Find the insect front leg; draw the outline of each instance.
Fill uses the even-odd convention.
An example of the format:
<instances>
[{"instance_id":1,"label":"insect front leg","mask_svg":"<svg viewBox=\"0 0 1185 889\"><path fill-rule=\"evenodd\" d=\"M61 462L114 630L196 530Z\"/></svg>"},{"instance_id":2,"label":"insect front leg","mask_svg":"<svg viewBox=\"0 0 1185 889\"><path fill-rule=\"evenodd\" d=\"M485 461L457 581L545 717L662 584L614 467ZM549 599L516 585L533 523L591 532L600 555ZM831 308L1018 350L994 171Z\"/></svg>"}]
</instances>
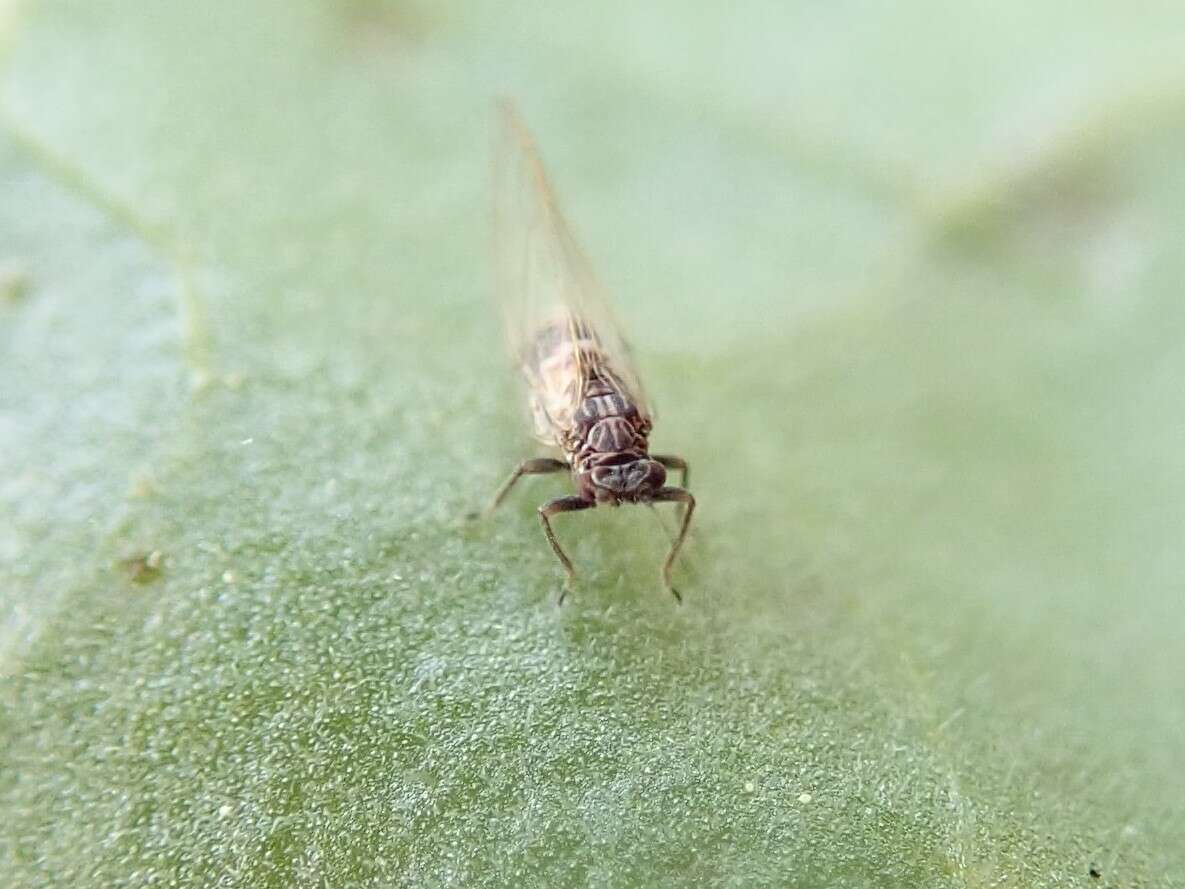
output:
<instances>
[{"instance_id":1,"label":"insect front leg","mask_svg":"<svg viewBox=\"0 0 1185 889\"><path fill-rule=\"evenodd\" d=\"M683 598L673 586L671 580L672 566L686 537L696 502L692 494L684 489L672 487L663 487L654 493L652 502L677 502L683 504L682 518L679 531L669 551L662 568L662 577L664 585L675 597L681 603Z\"/></svg>"},{"instance_id":2,"label":"insect front leg","mask_svg":"<svg viewBox=\"0 0 1185 889\"><path fill-rule=\"evenodd\" d=\"M651 455L651 458L668 469L681 470L680 487L684 489L688 488L690 470L687 461L683 458L672 455Z\"/></svg>"},{"instance_id":3,"label":"insect front leg","mask_svg":"<svg viewBox=\"0 0 1185 889\"><path fill-rule=\"evenodd\" d=\"M595 506L594 502L588 501L576 496L567 496L553 500L542 506L538 510L547 539L557 557L565 568L566 574L565 582L558 599L557 604L562 605L565 597L570 588L575 573L573 565L561 547L554 533L550 523L550 517L560 513L584 510Z\"/></svg>"},{"instance_id":4,"label":"insect front leg","mask_svg":"<svg viewBox=\"0 0 1185 889\"><path fill-rule=\"evenodd\" d=\"M681 470L680 487L686 490L689 488L689 480L690 470L688 462L683 458L672 455L652 455L652 458L668 469ZM680 507L680 519L686 510L686 505Z\"/></svg>"},{"instance_id":5,"label":"insect front leg","mask_svg":"<svg viewBox=\"0 0 1185 889\"><path fill-rule=\"evenodd\" d=\"M550 458L538 458L523 461L509 477L502 484L485 510L483 515L488 516L498 507L521 476L529 474L548 474L568 470L570 466L565 462Z\"/></svg>"}]
</instances>

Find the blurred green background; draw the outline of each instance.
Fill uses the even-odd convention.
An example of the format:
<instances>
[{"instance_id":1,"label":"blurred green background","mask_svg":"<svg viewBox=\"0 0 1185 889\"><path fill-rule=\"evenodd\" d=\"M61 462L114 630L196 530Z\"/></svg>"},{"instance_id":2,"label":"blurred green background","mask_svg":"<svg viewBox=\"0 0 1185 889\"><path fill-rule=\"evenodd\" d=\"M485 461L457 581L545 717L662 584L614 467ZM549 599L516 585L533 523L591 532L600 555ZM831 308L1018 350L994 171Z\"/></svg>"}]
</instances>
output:
<instances>
[{"instance_id":1,"label":"blurred green background","mask_svg":"<svg viewBox=\"0 0 1185 889\"><path fill-rule=\"evenodd\" d=\"M221 886L1185 886L1185 810L1185 298L1185 20L1177 3L709 3L153 2L0 0L0 874L14 887ZM701 510L679 576L687 605L675 608L655 579L664 533L645 510L603 511L558 521L583 578L562 610L553 601L560 574L532 511L565 483L530 479L493 522L461 520L530 449L490 299L489 217L492 97L514 95L534 129L567 211L627 322L660 412L654 447L689 457Z\"/></svg>"}]
</instances>

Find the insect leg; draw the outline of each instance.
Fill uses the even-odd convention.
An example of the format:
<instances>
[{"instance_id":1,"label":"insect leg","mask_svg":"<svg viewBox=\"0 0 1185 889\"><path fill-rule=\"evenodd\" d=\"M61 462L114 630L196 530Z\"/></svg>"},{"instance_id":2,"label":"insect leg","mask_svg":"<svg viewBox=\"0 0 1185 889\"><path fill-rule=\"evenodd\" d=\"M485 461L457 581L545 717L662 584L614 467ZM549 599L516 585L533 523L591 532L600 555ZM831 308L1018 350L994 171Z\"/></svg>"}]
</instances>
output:
<instances>
[{"instance_id":1,"label":"insect leg","mask_svg":"<svg viewBox=\"0 0 1185 889\"><path fill-rule=\"evenodd\" d=\"M555 536L550 523L550 517L559 513L583 510L593 507L595 503L583 499L577 496L568 496L555 499L539 507L538 512L542 522L547 539L556 555L566 570L566 579L562 590L556 604L562 604L569 589L575 573L574 568L570 560L564 552Z\"/></svg>"},{"instance_id":2,"label":"insect leg","mask_svg":"<svg viewBox=\"0 0 1185 889\"><path fill-rule=\"evenodd\" d=\"M538 458L523 461L500 487L484 512L485 517L489 515L498 507L521 476L525 474L545 474L567 470L569 467L567 463L559 460L548 458Z\"/></svg>"},{"instance_id":3,"label":"insect leg","mask_svg":"<svg viewBox=\"0 0 1185 889\"><path fill-rule=\"evenodd\" d=\"M664 487L655 492L652 499L655 502L677 502L684 505L681 522L678 534L669 551L662 568L662 576L664 585L680 603L683 599L671 583L671 573L673 564L686 537L691 519L696 503L695 499L690 492L680 488Z\"/></svg>"},{"instance_id":4,"label":"insect leg","mask_svg":"<svg viewBox=\"0 0 1185 889\"><path fill-rule=\"evenodd\" d=\"M652 459L669 469L676 469L681 471L680 487L687 489L690 469L687 461L683 458L672 455L650 455Z\"/></svg>"},{"instance_id":5,"label":"insect leg","mask_svg":"<svg viewBox=\"0 0 1185 889\"><path fill-rule=\"evenodd\" d=\"M684 489L688 489L690 472L689 465L685 459L674 455L652 455L652 458L668 469L676 469L681 471L680 487ZM686 505L680 507L680 518L682 518L682 514L686 509Z\"/></svg>"}]
</instances>

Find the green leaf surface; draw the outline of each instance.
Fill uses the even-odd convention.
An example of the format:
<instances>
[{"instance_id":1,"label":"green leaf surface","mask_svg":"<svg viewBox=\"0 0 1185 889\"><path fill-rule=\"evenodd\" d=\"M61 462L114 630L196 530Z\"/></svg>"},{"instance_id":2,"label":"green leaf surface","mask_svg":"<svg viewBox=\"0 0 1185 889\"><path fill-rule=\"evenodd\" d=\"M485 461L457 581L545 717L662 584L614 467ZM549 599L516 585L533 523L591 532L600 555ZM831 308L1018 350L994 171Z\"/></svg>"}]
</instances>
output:
<instances>
[{"instance_id":1,"label":"green leaf surface","mask_svg":"<svg viewBox=\"0 0 1185 889\"><path fill-rule=\"evenodd\" d=\"M1185 886L1185 408L1185 253L1185 69L1179 5L1039 4L497 4L0 0L0 870L8 887L216 886ZM489 296L490 110L495 93L516 95L535 130L566 207L621 307L661 411L654 446L690 459L701 510L679 574L686 604L675 607L656 581L665 533L645 510L597 511L557 524L582 573L576 592L557 610L558 571L532 510L565 483L531 479L490 522L467 521L517 459L530 455Z\"/></svg>"}]
</instances>

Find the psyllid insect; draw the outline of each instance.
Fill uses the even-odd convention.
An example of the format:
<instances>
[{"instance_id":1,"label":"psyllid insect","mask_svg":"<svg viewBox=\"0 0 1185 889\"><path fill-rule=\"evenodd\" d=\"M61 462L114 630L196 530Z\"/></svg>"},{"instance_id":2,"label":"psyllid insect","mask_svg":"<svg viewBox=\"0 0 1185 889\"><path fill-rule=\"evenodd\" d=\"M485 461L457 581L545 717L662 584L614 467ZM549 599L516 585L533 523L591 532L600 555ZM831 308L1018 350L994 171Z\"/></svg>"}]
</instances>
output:
<instances>
[{"instance_id":1,"label":"psyllid insect","mask_svg":"<svg viewBox=\"0 0 1185 889\"><path fill-rule=\"evenodd\" d=\"M569 589L576 571L554 534L550 520L556 515L606 505L673 502L683 504L680 526L661 568L664 587L682 601L671 581L672 568L688 532L696 501L687 489L688 464L680 457L648 453L653 418L629 348L589 266L560 212L532 138L514 107L504 102L498 108L499 133L495 175L495 229L498 295L503 311L508 344L526 382L535 438L557 455L524 460L497 491L486 513L493 512L523 475L570 471L577 494L554 499L538 508L546 538L567 573L560 603ZM682 487L666 486L667 469L680 470Z\"/></svg>"}]
</instances>

